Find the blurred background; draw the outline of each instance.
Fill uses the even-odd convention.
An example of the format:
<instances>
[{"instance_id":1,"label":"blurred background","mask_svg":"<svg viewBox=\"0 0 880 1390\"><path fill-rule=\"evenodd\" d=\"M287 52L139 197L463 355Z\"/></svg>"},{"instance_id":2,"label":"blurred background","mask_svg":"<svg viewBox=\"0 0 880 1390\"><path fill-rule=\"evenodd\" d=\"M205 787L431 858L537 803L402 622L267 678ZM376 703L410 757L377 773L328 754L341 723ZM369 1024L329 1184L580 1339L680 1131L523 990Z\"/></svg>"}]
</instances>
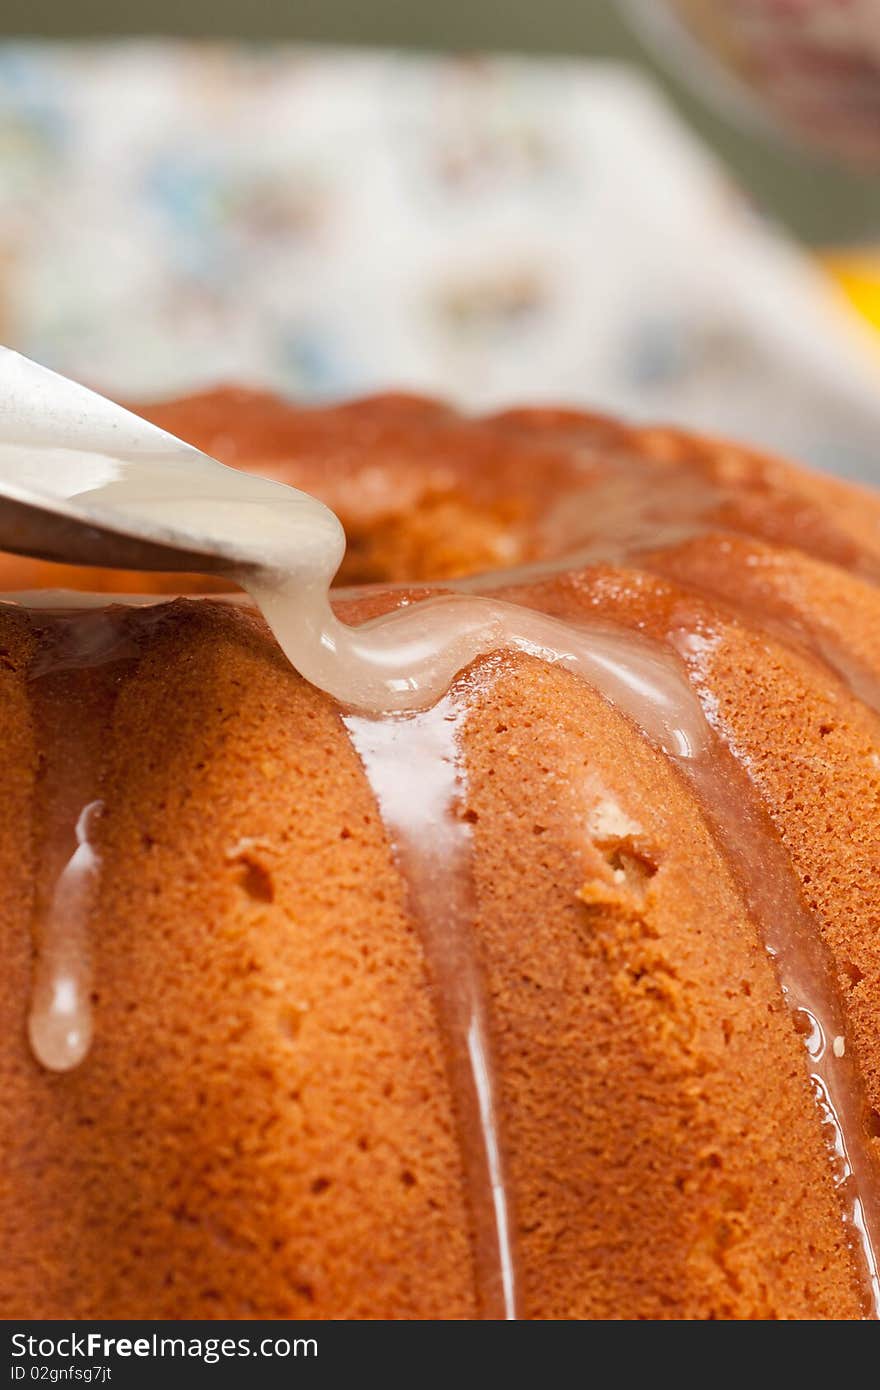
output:
<instances>
[{"instance_id":1,"label":"blurred background","mask_svg":"<svg viewBox=\"0 0 880 1390\"><path fill-rule=\"evenodd\" d=\"M0 15L0 340L116 395L141 400L234 380L315 401L395 386L447 395L469 408L551 399L688 424L774 447L841 474L880 480L880 0L506 0L354 4L354 0L151 0L7 0Z\"/></svg>"}]
</instances>

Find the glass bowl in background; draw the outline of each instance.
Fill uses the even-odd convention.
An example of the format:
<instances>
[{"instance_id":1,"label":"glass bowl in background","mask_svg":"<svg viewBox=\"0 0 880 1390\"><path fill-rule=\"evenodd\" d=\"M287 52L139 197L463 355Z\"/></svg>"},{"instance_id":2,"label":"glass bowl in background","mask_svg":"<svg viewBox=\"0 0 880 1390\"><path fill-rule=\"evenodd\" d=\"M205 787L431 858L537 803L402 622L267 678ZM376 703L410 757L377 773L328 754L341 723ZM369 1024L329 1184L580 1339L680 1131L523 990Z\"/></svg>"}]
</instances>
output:
<instances>
[{"instance_id":1,"label":"glass bowl in background","mask_svg":"<svg viewBox=\"0 0 880 1390\"><path fill-rule=\"evenodd\" d=\"M705 96L753 124L757 122L800 141L812 149L861 168L880 170L880 0L623 0L638 27L670 63Z\"/></svg>"}]
</instances>

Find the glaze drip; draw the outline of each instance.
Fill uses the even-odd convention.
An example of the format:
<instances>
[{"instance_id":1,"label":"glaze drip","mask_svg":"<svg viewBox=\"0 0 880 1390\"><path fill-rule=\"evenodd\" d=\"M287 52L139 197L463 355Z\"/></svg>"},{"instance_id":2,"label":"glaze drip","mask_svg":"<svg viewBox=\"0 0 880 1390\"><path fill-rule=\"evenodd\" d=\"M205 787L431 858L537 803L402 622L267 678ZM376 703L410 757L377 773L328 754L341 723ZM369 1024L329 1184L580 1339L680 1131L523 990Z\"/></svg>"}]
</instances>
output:
<instances>
[{"instance_id":1,"label":"glaze drip","mask_svg":"<svg viewBox=\"0 0 880 1390\"><path fill-rule=\"evenodd\" d=\"M94 609L87 611L46 611L39 616L43 637L29 669L30 703L42 757L36 792L36 882L33 913L34 966L27 1030L34 1057L49 1071L67 1072L85 1060L92 1041L93 958L90 921L98 889L101 861L96 839L104 806L100 798L103 734L115 700L117 663L130 660L135 649L127 635L123 614Z\"/></svg>"},{"instance_id":2,"label":"glaze drip","mask_svg":"<svg viewBox=\"0 0 880 1390\"><path fill-rule=\"evenodd\" d=\"M833 1161L833 1175L863 1287L866 1310L871 1318L880 1319L880 1173L870 1150L865 1121L867 1102L851 1050L845 1046L846 1029L831 957L802 898L791 861L745 771L719 737L708 757L680 764L735 875L765 947L774 964L785 1001L806 1044L810 1078Z\"/></svg>"},{"instance_id":3,"label":"glaze drip","mask_svg":"<svg viewBox=\"0 0 880 1390\"><path fill-rule=\"evenodd\" d=\"M871 1318L880 1320L880 1170L871 1152L865 1121L869 1106L851 1048L846 1047L846 1027L833 959L803 898L796 872L747 767L719 719L706 667L716 641L695 619L689 626L671 628L666 638L684 663L712 731L702 758L676 762L697 796L706 819L737 880L764 945L773 962L782 993L804 1042L809 1060L809 1076L833 1160L833 1175L861 1277L866 1307ZM798 625L785 633L795 644L806 636Z\"/></svg>"},{"instance_id":4,"label":"glaze drip","mask_svg":"<svg viewBox=\"0 0 880 1390\"><path fill-rule=\"evenodd\" d=\"M517 1276L507 1189L505 1181L486 1003L473 930L475 905L470 865L472 848L470 826L458 814L461 793L457 735L465 712L451 693L424 713L379 720L350 714L343 720L371 784L408 889L410 906L421 936L447 1046L448 1064L474 1232L475 1266L479 1305L484 1319L514 1319L517 1315Z\"/></svg>"},{"instance_id":5,"label":"glaze drip","mask_svg":"<svg viewBox=\"0 0 880 1390\"><path fill-rule=\"evenodd\" d=\"M50 1071L69 1071L83 1060L91 1045L93 1030L91 994L92 968L88 923L97 883L100 862L90 837L102 810L102 802L95 800L82 810L75 827L76 848L59 876L47 908L36 927L37 952L28 1023L28 1034L34 1056Z\"/></svg>"}]
</instances>

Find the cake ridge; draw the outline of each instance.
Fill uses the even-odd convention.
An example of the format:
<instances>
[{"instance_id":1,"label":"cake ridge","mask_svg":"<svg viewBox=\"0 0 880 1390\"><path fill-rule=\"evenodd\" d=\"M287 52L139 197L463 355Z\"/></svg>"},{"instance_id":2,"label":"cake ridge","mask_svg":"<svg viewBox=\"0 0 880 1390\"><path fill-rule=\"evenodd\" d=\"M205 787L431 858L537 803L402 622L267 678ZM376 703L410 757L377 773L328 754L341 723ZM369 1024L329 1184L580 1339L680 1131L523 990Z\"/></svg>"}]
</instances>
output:
<instances>
[{"instance_id":1,"label":"cake ridge","mask_svg":"<svg viewBox=\"0 0 880 1390\"><path fill-rule=\"evenodd\" d=\"M880 1164L868 1141L864 1119L869 1107L847 1040L842 994L818 918L806 904L798 875L743 753L718 721L710 682L701 677L700 662L713 645L711 618L680 610L650 635L678 657L691 679L712 735L700 758L680 759L668 745L659 749L692 788L718 844L743 891L751 916L774 962L782 993L796 1026L799 1014L810 1025L799 1030L806 1039L816 1105L831 1133L827 1144L851 1242L855 1250L869 1316L880 1320ZM877 682L870 673L855 681L832 657L831 643L813 642L796 622L766 621L756 606L742 604L691 578L686 584L673 572L674 591L686 599L689 593L711 612L726 612L733 621L804 651L859 701L873 711ZM670 572L659 558L638 555L631 557L625 571L630 580L642 576L670 583ZM769 895L762 885L769 876L775 883L778 896ZM790 959L800 940L801 970ZM551 609L560 618L565 602ZM807 979L799 978L806 965ZM579 578L574 568L568 577Z\"/></svg>"}]
</instances>

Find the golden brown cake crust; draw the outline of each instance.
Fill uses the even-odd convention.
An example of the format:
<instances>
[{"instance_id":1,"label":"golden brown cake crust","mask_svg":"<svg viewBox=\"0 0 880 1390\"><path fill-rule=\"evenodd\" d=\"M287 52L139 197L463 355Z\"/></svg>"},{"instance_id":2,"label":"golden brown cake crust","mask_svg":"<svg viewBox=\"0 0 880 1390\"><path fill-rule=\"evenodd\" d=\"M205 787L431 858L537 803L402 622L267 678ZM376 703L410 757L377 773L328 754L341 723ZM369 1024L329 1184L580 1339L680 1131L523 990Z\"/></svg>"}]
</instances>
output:
<instances>
[{"instance_id":1,"label":"golden brown cake crust","mask_svg":"<svg viewBox=\"0 0 880 1390\"><path fill-rule=\"evenodd\" d=\"M482 1309L472 1261L473 1221L434 990L398 857L337 707L289 669L259 619L222 601L188 599L112 618L122 637L97 666L52 670L53 620L37 610L0 608L0 718L7 756L0 767L0 925L4 938L4 1110L0 1190L5 1236L0 1308L5 1317L473 1317ZM525 656L497 654L460 676L462 803L473 846L474 938L487 994L523 1315L535 1317L860 1317L864 1299L802 1043L730 856L697 794L627 719L575 676ZM880 687L880 504L870 496L743 450L562 411L521 411L473 422L433 403L398 397L309 412L246 393L220 393L143 412L227 461L269 472L323 496L355 539L344 580L419 583L519 565L555 567L493 581L503 596L567 618L637 630L673 651L695 636L686 664L719 733L746 773L832 963L868 1102L863 1143L880 1148L880 720L873 702ZM31 964L30 902L45 863L49 816L82 742L93 745L100 799L101 894L93 912L96 1038L88 1059L64 1077L41 1071L23 1040ZM0 564L4 589L59 582L52 568L11 559ZM338 605L352 623L398 603L402 594L374 589ZM154 579L111 576L109 584L144 590Z\"/></svg>"}]
</instances>

